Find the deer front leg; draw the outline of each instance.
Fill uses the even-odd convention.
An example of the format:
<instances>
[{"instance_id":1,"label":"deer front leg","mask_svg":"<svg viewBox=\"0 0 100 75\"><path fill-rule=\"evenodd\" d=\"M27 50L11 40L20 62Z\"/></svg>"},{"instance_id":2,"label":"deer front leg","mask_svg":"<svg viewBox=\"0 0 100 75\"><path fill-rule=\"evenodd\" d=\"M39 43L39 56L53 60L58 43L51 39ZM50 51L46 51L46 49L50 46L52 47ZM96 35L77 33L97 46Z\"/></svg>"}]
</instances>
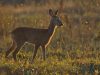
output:
<instances>
[{"instance_id":1,"label":"deer front leg","mask_svg":"<svg viewBox=\"0 0 100 75\"><path fill-rule=\"evenodd\" d=\"M46 53L45 51L46 47L44 46L42 46L43 58L44 62L45 61Z\"/></svg>"}]
</instances>

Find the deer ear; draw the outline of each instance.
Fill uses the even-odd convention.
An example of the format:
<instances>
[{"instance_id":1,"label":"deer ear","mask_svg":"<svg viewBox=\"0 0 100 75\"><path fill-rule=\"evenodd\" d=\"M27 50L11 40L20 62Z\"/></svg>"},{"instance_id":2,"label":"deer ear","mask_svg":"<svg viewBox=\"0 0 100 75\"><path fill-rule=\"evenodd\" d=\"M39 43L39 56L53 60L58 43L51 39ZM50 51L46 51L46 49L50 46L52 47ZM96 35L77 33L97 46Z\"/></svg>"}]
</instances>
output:
<instances>
[{"instance_id":1,"label":"deer ear","mask_svg":"<svg viewBox=\"0 0 100 75\"><path fill-rule=\"evenodd\" d=\"M58 10L56 10L55 13L56 16L58 14Z\"/></svg>"},{"instance_id":2,"label":"deer ear","mask_svg":"<svg viewBox=\"0 0 100 75\"><path fill-rule=\"evenodd\" d=\"M49 15L52 16L53 16L53 12L52 9L49 9Z\"/></svg>"}]
</instances>

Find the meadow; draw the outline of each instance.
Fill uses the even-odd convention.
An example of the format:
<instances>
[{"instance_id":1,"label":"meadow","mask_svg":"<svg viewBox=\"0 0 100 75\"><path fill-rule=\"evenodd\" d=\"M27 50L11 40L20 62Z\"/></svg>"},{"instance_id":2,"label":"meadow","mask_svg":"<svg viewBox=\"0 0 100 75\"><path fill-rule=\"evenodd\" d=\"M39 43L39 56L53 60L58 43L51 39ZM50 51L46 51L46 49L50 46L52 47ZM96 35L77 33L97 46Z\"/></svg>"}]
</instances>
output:
<instances>
[{"instance_id":1,"label":"meadow","mask_svg":"<svg viewBox=\"0 0 100 75\"><path fill-rule=\"evenodd\" d=\"M6 5L4 6L0 5L0 75L99 75L100 73L100 25L100 1L98 0L64 0L63 7L59 15L61 18L63 22L64 26L60 28L57 28L57 29L50 44L46 50L46 61L43 61L42 58L42 52L40 47L37 54L37 55L33 63L31 65L30 61L31 61L34 48L34 46L32 44L28 43L25 44L21 49L17 56L18 61L16 62L12 59L12 55L10 55L8 59L5 59L5 52L10 46L11 42L11 38L9 32L10 32L16 28L19 27L23 27L42 28L46 28L48 27L50 18L48 14L48 9L51 8L56 9L60 9L60 7L59 2L55 1L56 2L51 2L44 5L35 5L34 3L29 5L17 5L19 6Z\"/></svg>"}]
</instances>

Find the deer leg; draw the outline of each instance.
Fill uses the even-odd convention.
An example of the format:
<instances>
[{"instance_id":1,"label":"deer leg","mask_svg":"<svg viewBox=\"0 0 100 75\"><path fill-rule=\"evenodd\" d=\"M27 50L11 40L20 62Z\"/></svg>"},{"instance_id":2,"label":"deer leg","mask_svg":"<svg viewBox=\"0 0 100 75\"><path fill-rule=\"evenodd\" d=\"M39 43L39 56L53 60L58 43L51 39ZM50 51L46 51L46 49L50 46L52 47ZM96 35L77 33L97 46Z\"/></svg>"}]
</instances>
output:
<instances>
[{"instance_id":1,"label":"deer leg","mask_svg":"<svg viewBox=\"0 0 100 75\"><path fill-rule=\"evenodd\" d=\"M45 48L47 47L43 46L42 46L43 58L44 62L45 60L46 55Z\"/></svg>"},{"instance_id":2,"label":"deer leg","mask_svg":"<svg viewBox=\"0 0 100 75\"><path fill-rule=\"evenodd\" d=\"M17 61L16 56L19 51L21 47L24 43L17 43L17 46L14 52L13 53L13 57L16 62L16 59Z\"/></svg>"},{"instance_id":3,"label":"deer leg","mask_svg":"<svg viewBox=\"0 0 100 75\"><path fill-rule=\"evenodd\" d=\"M7 58L10 53L16 48L16 43L17 42L13 41L11 46L6 52L5 58L6 57Z\"/></svg>"},{"instance_id":4,"label":"deer leg","mask_svg":"<svg viewBox=\"0 0 100 75\"><path fill-rule=\"evenodd\" d=\"M32 63L37 53L37 51L40 45L35 45L35 48L32 60Z\"/></svg>"}]
</instances>

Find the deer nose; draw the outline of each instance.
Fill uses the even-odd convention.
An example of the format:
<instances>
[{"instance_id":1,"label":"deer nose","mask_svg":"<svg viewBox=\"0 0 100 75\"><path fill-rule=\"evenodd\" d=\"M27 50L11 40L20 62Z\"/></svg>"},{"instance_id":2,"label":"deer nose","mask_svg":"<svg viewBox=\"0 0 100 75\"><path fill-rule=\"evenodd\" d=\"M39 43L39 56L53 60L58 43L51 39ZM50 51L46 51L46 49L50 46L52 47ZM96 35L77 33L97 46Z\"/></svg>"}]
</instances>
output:
<instances>
[{"instance_id":1,"label":"deer nose","mask_svg":"<svg viewBox=\"0 0 100 75\"><path fill-rule=\"evenodd\" d=\"M63 25L63 23L60 24Z\"/></svg>"},{"instance_id":2,"label":"deer nose","mask_svg":"<svg viewBox=\"0 0 100 75\"><path fill-rule=\"evenodd\" d=\"M63 23L61 23L60 26L63 26Z\"/></svg>"}]
</instances>

